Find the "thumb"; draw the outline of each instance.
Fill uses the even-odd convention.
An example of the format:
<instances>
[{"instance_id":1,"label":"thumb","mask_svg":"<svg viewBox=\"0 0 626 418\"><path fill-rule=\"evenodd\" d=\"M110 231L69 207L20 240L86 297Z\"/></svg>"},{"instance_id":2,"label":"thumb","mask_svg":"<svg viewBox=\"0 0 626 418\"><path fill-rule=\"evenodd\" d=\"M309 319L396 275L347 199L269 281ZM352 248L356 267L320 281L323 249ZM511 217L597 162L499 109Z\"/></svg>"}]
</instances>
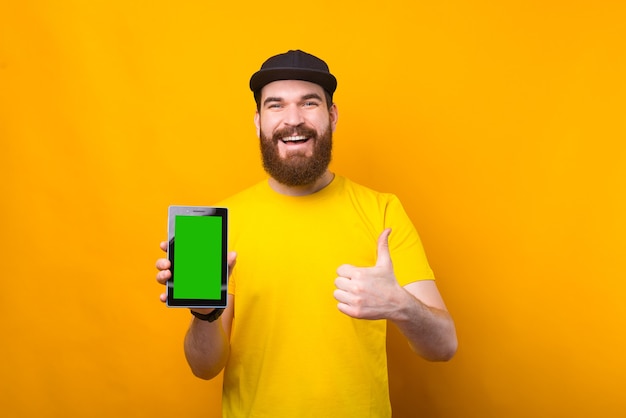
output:
<instances>
[{"instance_id":1,"label":"thumb","mask_svg":"<svg viewBox=\"0 0 626 418\"><path fill-rule=\"evenodd\" d=\"M378 249L376 266L382 267L391 266L392 264L390 253L389 251L388 238L391 232L391 228L386 228L380 235L378 239L377 246Z\"/></svg>"}]
</instances>

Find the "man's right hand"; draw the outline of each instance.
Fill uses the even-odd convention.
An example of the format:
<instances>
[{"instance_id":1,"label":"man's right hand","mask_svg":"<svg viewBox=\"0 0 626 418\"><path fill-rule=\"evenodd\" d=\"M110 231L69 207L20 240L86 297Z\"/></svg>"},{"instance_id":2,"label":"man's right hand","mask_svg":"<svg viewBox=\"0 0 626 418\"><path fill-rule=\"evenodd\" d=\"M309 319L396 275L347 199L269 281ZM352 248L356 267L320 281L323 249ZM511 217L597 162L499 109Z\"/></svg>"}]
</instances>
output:
<instances>
[{"instance_id":1,"label":"man's right hand","mask_svg":"<svg viewBox=\"0 0 626 418\"><path fill-rule=\"evenodd\" d=\"M171 278L171 272L170 270L171 264L168 258L159 258L156 262L156 268L159 270L156 275L156 281L162 285L166 285L167 281ZM229 252L227 256L227 260L229 271L229 278L236 263L236 259L237 255L236 252ZM162 251L167 252L168 245L168 241L163 241L159 244ZM194 309L194 311L203 314L209 314L213 309ZM160 293L160 301L164 303L167 301L167 292Z\"/></svg>"}]
</instances>

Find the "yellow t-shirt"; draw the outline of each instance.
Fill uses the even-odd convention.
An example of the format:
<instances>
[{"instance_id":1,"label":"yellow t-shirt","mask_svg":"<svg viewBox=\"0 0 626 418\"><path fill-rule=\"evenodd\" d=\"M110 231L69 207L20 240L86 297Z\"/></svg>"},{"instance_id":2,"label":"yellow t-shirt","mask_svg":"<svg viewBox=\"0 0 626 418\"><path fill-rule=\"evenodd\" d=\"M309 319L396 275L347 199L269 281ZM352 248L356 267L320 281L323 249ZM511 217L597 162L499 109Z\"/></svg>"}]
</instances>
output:
<instances>
[{"instance_id":1,"label":"yellow t-shirt","mask_svg":"<svg viewBox=\"0 0 626 418\"><path fill-rule=\"evenodd\" d=\"M223 417L265 418L391 417L388 388L385 321L358 320L348 317L339 311L333 295L337 267L344 264L366 267L375 265L378 235L388 226L393 229L389 239L390 251L396 276L401 285L419 280L434 279L417 233L397 198L393 195L376 192L337 175L329 186L312 195L295 197L278 194L264 181L220 203L229 208L231 249L239 255L229 283L229 292L235 295L230 357L224 373L223 402Z\"/></svg>"}]
</instances>

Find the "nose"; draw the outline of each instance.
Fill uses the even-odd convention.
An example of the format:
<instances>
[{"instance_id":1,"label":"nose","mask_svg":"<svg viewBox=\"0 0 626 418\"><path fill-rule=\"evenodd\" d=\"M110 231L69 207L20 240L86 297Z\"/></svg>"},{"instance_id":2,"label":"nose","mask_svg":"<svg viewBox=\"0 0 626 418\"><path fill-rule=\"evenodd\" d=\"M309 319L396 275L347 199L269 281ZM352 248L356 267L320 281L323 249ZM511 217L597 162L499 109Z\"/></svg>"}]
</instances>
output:
<instances>
[{"instance_id":1,"label":"nose","mask_svg":"<svg viewBox=\"0 0 626 418\"><path fill-rule=\"evenodd\" d=\"M299 106L295 105L291 105L293 106L288 106L285 110L284 117L284 121L285 125L295 127L303 124L304 122L302 111Z\"/></svg>"}]
</instances>

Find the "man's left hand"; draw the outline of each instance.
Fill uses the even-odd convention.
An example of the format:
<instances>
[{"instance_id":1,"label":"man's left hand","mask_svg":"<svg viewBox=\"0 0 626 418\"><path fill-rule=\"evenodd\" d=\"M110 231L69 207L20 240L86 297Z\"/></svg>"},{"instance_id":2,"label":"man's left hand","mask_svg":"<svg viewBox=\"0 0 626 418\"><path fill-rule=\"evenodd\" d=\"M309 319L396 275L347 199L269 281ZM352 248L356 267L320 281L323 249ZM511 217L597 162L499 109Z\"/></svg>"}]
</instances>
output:
<instances>
[{"instance_id":1,"label":"man's left hand","mask_svg":"<svg viewBox=\"0 0 626 418\"><path fill-rule=\"evenodd\" d=\"M393 311L398 308L401 298L406 296L406 292L402 289L396 280L389 251L388 238L392 229L387 228L380 234L377 244L378 248L376 265L372 267L357 267L350 265L342 265L337 270L338 277L334 280L337 288L334 292L334 297L339 301L338 309L345 314L355 318L364 319L390 319Z\"/></svg>"}]
</instances>

